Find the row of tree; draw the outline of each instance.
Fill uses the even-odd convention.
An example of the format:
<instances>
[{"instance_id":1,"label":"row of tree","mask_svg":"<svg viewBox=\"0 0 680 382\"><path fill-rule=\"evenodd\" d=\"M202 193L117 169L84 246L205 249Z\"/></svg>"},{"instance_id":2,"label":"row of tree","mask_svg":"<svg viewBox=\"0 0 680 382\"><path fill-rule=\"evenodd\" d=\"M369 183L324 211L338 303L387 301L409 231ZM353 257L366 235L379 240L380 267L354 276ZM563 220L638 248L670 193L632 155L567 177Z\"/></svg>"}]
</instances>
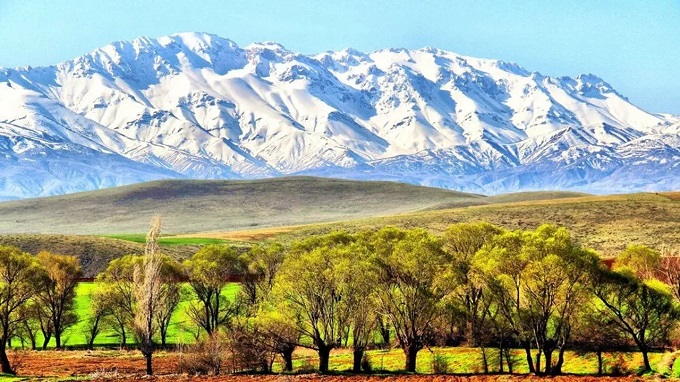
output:
<instances>
[{"instance_id":1,"label":"row of tree","mask_svg":"<svg viewBox=\"0 0 680 382\"><path fill-rule=\"evenodd\" d=\"M276 355L282 357L285 370L292 370L292 354L298 346L318 351L320 372L329 370L330 351L341 346L353 348L354 371L360 372L367 348L398 345L405 353L405 370L415 372L418 351L433 345L465 345L480 348L484 372L492 371L487 349L496 347L500 356L493 365L500 371L513 372L512 348L524 348L529 371L539 374L561 374L566 348L597 352L602 372L601 352L635 346L642 352L645 370L650 370L648 351L667 345L679 317L677 307L680 290L680 268L654 250L640 246L629 246L610 267L593 252L580 247L565 229L545 224L533 231L510 231L485 223L455 224L439 237L419 229L404 230L390 227L353 234L338 232L306 238L287 247L277 244L257 245L244 252L225 245L205 246L182 264L160 254L157 243L161 220L155 219L151 227L144 256L127 256L113 261L97 278L87 325L87 337L90 347L105 326L115 330L124 346L131 333L147 360L147 373L152 374L152 354L158 344L165 346L171 318L182 300L188 300L187 314L191 322L182 326L200 341L219 335L228 337L233 355L244 368L270 371ZM76 258L45 253L32 256L10 247L0 247L0 362L3 372L12 372L5 350L12 337L29 338L34 348L36 333L41 332L46 344L53 336L59 348L63 331L78 320L73 308L76 283L82 272ZM232 275L243 278L237 299L229 299L223 292Z\"/></svg>"}]
</instances>

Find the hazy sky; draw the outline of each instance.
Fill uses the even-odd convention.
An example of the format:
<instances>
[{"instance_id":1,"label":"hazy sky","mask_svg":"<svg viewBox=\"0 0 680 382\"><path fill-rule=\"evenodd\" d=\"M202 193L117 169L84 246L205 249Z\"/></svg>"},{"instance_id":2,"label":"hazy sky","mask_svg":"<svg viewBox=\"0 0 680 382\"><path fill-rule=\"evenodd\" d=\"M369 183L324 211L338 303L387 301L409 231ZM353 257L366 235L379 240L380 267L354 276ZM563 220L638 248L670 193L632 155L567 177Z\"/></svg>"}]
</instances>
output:
<instances>
[{"instance_id":1,"label":"hazy sky","mask_svg":"<svg viewBox=\"0 0 680 382\"><path fill-rule=\"evenodd\" d=\"M308 54L351 47L364 51L393 47L416 48L432 46L470 56L501 59L516 62L529 70L557 76L592 72L602 77L634 103L650 111L680 113L680 1L577 0L563 1L552 0L442 1L413 0L364 1L344 0L229 1L211 0L196 1L178 0L0 0L0 67L47 65L70 59L116 40L127 40L143 35L153 37L188 31L211 32L233 40L242 46L258 41L275 41L292 50Z\"/></svg>"}]
</instances>

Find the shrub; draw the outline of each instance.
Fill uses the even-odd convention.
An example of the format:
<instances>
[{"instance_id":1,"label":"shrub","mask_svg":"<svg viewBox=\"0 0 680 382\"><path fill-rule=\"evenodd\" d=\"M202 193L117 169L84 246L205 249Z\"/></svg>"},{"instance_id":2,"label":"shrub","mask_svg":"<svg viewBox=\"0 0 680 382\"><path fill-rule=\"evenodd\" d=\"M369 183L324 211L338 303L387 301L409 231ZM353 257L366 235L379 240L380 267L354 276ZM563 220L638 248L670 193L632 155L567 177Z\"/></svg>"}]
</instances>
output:
<instances>
[{"instance_id":1,"label":"shrub","mask_svg":"<svg viewBox=\"0 0 680 382\"><path fill-rule=\"evenodd\" d=\"M317 371L317 370L314 364L310 358L305 358L297 369L298 373L304 373L302 374L309 373L313 373Z\"/></svg>"},{"instance_id":2,"label":"shrub","mask_svg":"<svg viewBox=\"0 0 680 382\"><path fill-rule=\"evenodd\" d=\"M227 339L228 343L227 347L232 357L232 372L257 372L270 373L272 368L276 353L271 350L274 347L269 343L270 339L257 331L257 330L246 325L234 325L229 332Z\"/></svg>"},{"instance_id":3,"label":"shrub","mask_svg":"<svg viewBox=\"0 0 680 382\"><path fill-rule=\"evenodd\" d=\"M621 354L617 354L616 359L609 364L608 370L608 374L612 376L620 376L627 375L629 372L624 359Z\"/></svg>"},{"instance_id":4,"label":"shrub","mask_svg":"<svg viewBox=\"0 0 680 382\"><path fill-rule=\"evenodd\" d=\"M449 371L449 361L445 356L440 354L434 353L432 360L432 369L434 374L447 374Z\"/></svg>"},{"instance_id":5,"label":"shrub","mask_svg":"<svg viewBox=\"0 0 680 382\"><path fill-rule=\"evenodd\" d=\"M207 338L187 347L181 346L179 351L178 370L180 373L184 373L192 375L218 375L228 358L224 338L218 333L214 333Z\"/></svg>"}]
</instances>

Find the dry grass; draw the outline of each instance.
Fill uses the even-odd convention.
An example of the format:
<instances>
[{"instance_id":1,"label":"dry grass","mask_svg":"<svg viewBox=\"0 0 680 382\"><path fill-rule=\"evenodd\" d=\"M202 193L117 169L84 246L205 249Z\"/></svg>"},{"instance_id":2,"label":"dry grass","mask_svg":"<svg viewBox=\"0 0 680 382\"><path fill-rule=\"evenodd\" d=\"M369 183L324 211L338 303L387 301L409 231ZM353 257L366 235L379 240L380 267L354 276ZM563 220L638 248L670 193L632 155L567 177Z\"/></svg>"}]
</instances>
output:
<instances>
[{"instance_id":1,"label":"dry grass","mask_svg":"<svg viewBox=\"0 0 680 382\"><path fill-rule=\"evenodd\" d=\"M645 244L659 249L663 247L670 248L670 252L680 253L680 200L672 198L668 194L639 193L635 194L604 196L584 196L572 198L548 200L539 200L466 207L432 211L400 214L387 217L381 217L295 227L286 227L279 232L275 230L255 230L238 231L238 237L253 237L261 240L273 239L287 242L307 235L327 232L340 229L355 231L362 229L373 229L386 225L391 225L408 228L415 227L422 227L439 234L451 224L469 221L487 221L511 229L532 229L546 222L567 227L584 246L597 250L603 256L615 255L630 243ZM228 238L231 233L225 232L218 237ZM669 193L674 196L680 193ZM193 234L199 237L203 234Z\"/></svg>"},{"instance_id":2,"label":"dry grass","mask_svg":"<svg viewBox=\"0 0 680 382\"><path fill-rule=\"evenodd\" d=\"M198 238L215 239L235 241L246 242L256 242L263 241L272 237L285 234L296 230L313 227L310 225L299 225L297 226L289 226L265 228L253 229L249 230L205 232L205 233L177 235L171 236L171 238Z\"/></svg>"},{"instance_id":3,"label":"dry grass","mask_svg":"<svg viewBox=\"0 0 680 382\"><path fill-rule=\"evenodd\" d=\"M680 200L680 191L676 192L666 192L658 193L661 195L673 200Z\"/></svg>"}]
</instances>

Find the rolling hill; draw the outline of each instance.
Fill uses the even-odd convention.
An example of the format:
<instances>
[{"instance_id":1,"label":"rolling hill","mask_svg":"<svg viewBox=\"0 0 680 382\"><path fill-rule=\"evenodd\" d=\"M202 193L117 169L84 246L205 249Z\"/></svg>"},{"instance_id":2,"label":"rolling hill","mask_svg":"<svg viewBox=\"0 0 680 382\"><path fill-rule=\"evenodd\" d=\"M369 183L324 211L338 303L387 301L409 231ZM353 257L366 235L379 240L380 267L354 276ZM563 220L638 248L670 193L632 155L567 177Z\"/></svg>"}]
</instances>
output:
<instances>
[{"instance_id":1,"label":"rolling hill","mask_svg":"<svg viewBox=\"0 0 680 382\"><path fill-rule=\"evenodd\" d=\"M614 256L631 243L648 245L661 251L680 255L680 193L645 193L599 196L564 193L541 193L509 194L478 199L479 204L377 217L331 223L271 228L258 228L226 232L215 232L195 233L186 236L220 239L253 241L272 240L287 242L313 234L325 233L334 230L356 231L362 229L374 229L387 225L409 228L420 227L435 233L441 233L451 224L473 221L486 221L510 229L533 229L542 224L549 223L567 227L582 245L595 250L603 257Z\"/></svg>"},{"instance_id":2,"label":"rolling hill","mask_svg":"<svg viewBox=\"0 0 680 382\"><path fill-rule=\"evenodd\" d=\"M481 204L485 196L393 182L367 182L311 177L291 177L258 180L234 181L209 180L205 181L167 180L81 193L0 203L0 234L24 233L61 234L113 234L146 232L151 216L159 213L163 219L165 233L179 233L233 230L257 227L272 227L334 221L395 214L433 208L439 205L453 206Z\"/></svg>"},{"instance_id":3,"label":"rolling hill","mask_svg":"<svg viewBox=\"0 0 680 382\"><path fill-rule=\"evenodd\" d=\"M629 243L640 243L680 254L680 193L646 193L600 196L571 192L527 192L490 196L478 195L392 182L369 182L307 177L291 177L244 181L159 181L89 192L0 203L0 245L14 245L32 253L46 250L79 256L89 277L104 268L110 259L126 254L143 252L143 235L153 214L163 215L165 239L161 243L164 252L178 259L189 257L201 245L222 240L237 242L254 242L268 240L287 242L309 235L340 229L353 231L391 225L403 227L421 227L438 234L451 224L468 221L487 221L511 229L530 229L546 222L568 227L581 243L605 256L615 255Z\"/></svg>"}]
</instances>

